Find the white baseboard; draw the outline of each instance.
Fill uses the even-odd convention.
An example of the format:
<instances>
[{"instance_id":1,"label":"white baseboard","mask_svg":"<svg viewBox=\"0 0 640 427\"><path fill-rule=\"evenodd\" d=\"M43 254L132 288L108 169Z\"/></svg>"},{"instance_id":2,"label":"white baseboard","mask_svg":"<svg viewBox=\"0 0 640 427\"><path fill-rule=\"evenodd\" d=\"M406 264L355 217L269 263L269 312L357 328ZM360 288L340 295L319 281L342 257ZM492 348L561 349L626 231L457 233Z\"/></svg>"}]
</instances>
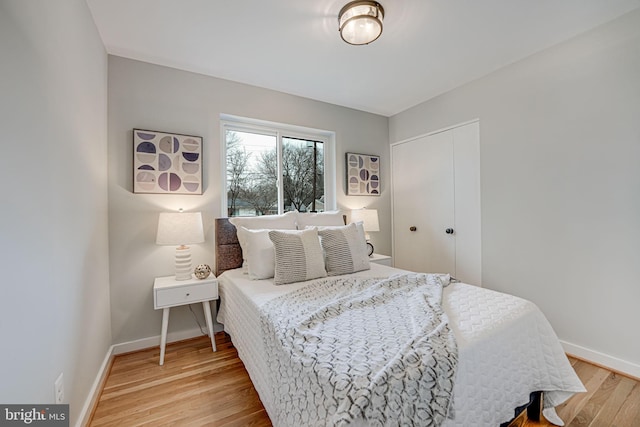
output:
<instances>
[{"instance_id":1,"label":"white baseboard","mask_svg":"<svg viewBox=\"0 0 640 427\"><path fill-rule=\"evenodd\" d=\"M570 354L582 359L629 376L636 378L640 378L640 365L627 361L593 350L561 340L561 343L566 353Z\"/></svg>"},{"instance_id":2,"label":"white baseboard","mask_svg":"<svg viewBox=\"0 0 640 427\"><path fill-rule=\"evenodd\" d=\"M114 355L140 350L160 345L161 335L149 337L117 344L114 345ZM188 330L167 333L167 343L184 340L201 336L204 336L199 328L196 328ZM214 332L218 332L223 331L223 326L219 324L214 324ZM208 332L206 326L204 329L207 334Z\"/></svg>"},{"instance_id":3,"label":"white baseboard","mask_svg":"<svg viewBox=\"0 0 640 427\"><path fill-rule=\"evenodd\" d=\"M100 394L102 385L108 372L113 354L114 347L112 344L109 348L101 365L87 397L78 418L76 425L76 427L80 427L88 425L90 416Z\"/></svg>"}]
</instances>

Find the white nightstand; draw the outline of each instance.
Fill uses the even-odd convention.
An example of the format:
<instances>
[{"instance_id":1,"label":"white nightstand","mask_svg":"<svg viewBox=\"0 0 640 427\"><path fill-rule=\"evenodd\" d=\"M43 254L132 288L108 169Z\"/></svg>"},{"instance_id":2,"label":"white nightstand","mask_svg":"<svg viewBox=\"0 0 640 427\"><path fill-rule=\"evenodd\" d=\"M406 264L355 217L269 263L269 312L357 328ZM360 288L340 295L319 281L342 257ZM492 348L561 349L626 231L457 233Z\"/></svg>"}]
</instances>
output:
<instances>
[{"instance_id":1,"label":"white nightstand","mask_svg":"<svg viewBox=\"0 0 640 427\"><path fill-rule=\"evenodd\" d=\"M392 257L387 255L383 255L374 253L369 257L369 261L375 263L388 266L392 266Z\"/></svg>"},{"instance_id":2,"label":"white nightstand","mask_svg":"<svg viewBox=\"0 0 640 427\"><path fill-rule=\"evenodd\" d=\"M207 278L201 280L194 277L188 280L177 281L174 276L160 277L155 279L153 288L154 294L154 309L163 309L161 342L160 365L163 365L164 361L167 333L169 318L169 311L171 307L185 305L202 302L213 351L217 351L214 336L212 316L209 301L218 300L218 283L216 277L212 275ZM214 313L218 310L214 302Z\"/></svg>"}]
</instances>

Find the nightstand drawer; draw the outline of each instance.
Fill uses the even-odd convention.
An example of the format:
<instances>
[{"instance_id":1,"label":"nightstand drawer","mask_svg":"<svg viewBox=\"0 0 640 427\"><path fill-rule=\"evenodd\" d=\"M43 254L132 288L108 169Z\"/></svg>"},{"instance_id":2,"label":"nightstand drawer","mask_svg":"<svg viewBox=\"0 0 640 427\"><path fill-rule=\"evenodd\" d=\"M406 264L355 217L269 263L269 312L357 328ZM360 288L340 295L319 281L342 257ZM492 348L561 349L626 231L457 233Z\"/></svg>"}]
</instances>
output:
<instances>
[{"instance_id":1,"label":"nightstand drawer","mask_svg":"<svg viewBox=\"0 0 640 427\"><path fill-rule=\"evenodd\" d=\"M196 284L187 286L168 288L170 289L158 289L156 295L156 305L158 308L178 305L188 304L194 302L200 302L205 300L218 299L216 283L208 282L209 283Z\"/></svg>"}]
</instances>

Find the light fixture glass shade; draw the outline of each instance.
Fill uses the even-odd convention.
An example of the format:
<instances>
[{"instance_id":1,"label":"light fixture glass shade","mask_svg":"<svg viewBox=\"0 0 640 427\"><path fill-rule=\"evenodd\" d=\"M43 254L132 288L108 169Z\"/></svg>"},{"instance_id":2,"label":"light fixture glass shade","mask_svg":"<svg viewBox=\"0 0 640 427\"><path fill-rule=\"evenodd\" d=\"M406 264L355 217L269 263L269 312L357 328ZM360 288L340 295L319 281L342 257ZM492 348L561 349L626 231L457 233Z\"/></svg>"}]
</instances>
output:
<instances>
[{"instance_id":1,"label":"light fixture glass shade","mask_svg":"<svg viewBox=\"0 0 640 427\"><path fill-rule=\"evenodd\" d=\"M375 232L380 231L379 225L378 214L377 209L357 209L351 211L351 222L356 222L363 221L363 227L365 232Z\"/></svg>"},{"instance_id":2,"label":"light fixture glass shade","mask_svg":"<svg viewBox=\"0 0 640 427\"><path fill-rule=\"evenodd\" d=\"M176 280L186 280L191 279L192 275L191 265L191 251L187 244L200 243L204 242L204 234L203 229L202 216L200 212L193 213L160 213L156 239L156 243L160 245L177 245L175 255L175 274Z\"/></svg>"},{"instance_id":3,"label":"light fixture glass shade","mask_svg":"<svg viewBox=\"0 0 640 427\"><path fill-rule=\"evenodd\" d=\"M384 9L380 4L374 1L353 1L344 6L339 13L339 29L342 39L349 44L358 45L368 44L376 40L381 34L383 29Z\"/></svg>"}]
</instances>

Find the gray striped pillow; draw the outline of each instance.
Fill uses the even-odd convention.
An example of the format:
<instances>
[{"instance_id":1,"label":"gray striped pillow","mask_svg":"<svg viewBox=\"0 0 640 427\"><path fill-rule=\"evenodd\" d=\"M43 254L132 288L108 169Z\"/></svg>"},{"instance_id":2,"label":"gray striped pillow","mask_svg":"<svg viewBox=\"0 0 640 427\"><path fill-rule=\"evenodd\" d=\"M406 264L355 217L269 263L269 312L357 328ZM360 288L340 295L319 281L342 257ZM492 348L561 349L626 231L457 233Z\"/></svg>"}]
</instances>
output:
<instances>
[{"instance_id":1,"label":"gray striped pillow","mask_svg":"<svg viewBox=\"0 0 640 427\"><path fill-rule=\"evenodd\" d=\"M353 273L359 271L370 269L370 266L365 237L363 228L361 224L351 224L341 227L321 229L318 232L321 238L321 243L325 253L326 269L329 276Z\"/></svg>"},{"instance_id":2,"label":"gray striped pillow","mask_svg":"<svg viewBox=\"0 0 640 427\"><path fill-rule=\"evenodd\" d=\"M274 283L278 285L304 281L327 276L324 264L322 248L319 241L317 229L305 230L281 232L273 230L269 232L269 237L273 243L275 250L275 268Z\"/></svg>"}]
</instances>

